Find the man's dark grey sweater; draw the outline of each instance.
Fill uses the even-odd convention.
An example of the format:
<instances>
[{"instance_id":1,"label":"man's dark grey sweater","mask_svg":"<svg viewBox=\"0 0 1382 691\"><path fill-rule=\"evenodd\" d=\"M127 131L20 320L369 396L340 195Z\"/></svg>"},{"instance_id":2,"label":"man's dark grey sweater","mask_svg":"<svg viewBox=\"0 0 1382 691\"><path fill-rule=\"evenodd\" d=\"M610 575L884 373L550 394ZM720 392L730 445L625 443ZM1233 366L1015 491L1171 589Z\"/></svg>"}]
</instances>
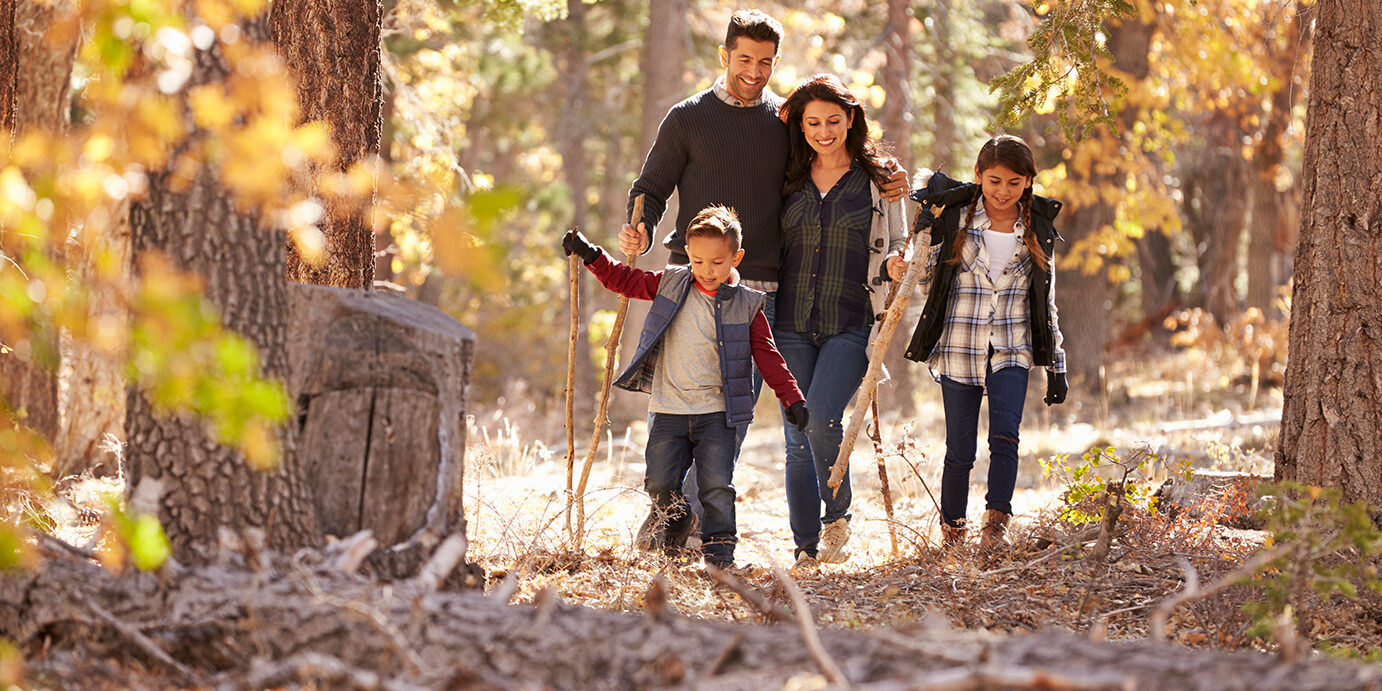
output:
<instances>
[{"instance_id":1,"label":"man's dark grey sweater","mask_svg":"<svg viewBox=\"0 0 1382 691\"><path fill-rule=\"evenodd\" d=\"M675 230L663 241L672 251L672 263L687 263L683 232L694 216L707 205L720 204L734 209L742 223L745 257L738 269L745 280L776 281L781 260L779 218L786 162L789 148L786 126L776 116L783 99L765 90L761 105L738 108L719 99L711 88L694 95L672 107L660 125L657 138L630 193L629 212L635 195L645 194L643 220L650 233L662 217L674 188L680 192L680 205Z\"/></svg>"}]
</instances>

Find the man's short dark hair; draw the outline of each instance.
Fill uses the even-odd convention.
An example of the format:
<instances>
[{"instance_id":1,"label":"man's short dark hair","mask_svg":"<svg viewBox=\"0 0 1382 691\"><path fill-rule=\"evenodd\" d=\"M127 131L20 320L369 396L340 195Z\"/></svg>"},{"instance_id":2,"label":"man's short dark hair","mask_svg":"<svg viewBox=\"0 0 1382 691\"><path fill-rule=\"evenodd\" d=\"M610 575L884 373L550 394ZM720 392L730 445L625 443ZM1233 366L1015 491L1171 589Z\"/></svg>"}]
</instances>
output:
<instances>
[{"instance_id":1,"label":"man's short dark hair","mask_svg":"<svg viewBox=\"0 0 1382 691\"><path fill-rule=\"evenodd\" d=\"M775 52L779 49L783 33L783 27L779 21L767 14L757 9L735 11L731 17L727 31L724 46L727 50L731 51L735 49L739 37L743 37L757 41L773 42Z\"/></svg>"},{"instance_id":2,"label":"man's short dark hair","mask_svg":"<svg viewBox=\"0 0 1382 691\"><path fill-rule=\"evenodd\" d=\"M685 235L687 240L696 237L702 237L722 239L729 241L732 251L737 252L741 246L741 225L736 213L730 208L720 205L712 205L706 207L695 216L688 225Z\"/></svg>"}]
</instances>

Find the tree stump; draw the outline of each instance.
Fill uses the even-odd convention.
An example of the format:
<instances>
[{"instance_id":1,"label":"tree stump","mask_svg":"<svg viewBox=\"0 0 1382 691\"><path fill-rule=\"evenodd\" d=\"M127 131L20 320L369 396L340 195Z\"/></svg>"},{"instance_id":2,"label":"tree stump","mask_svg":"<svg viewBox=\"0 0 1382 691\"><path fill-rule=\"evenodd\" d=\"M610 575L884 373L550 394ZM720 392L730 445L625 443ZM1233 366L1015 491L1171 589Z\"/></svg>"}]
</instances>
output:
<instances>
[{"instance_id":1,"label":"tree stump","mask_svg":"<svg viewBox=\"0 0 1382 691\"><path fill-rule=\"evenodd\" d=\"M384 563L370 559L382 576L400 577L412 574L430 549L448 534L464 530L462 487L466 404L473 357L474 333L435 307L394 295L289 283L291 386L300 432L298 452L313 489L319 523L324 533L344 537L368 528L383 547Z\"/></svg>"}]
</instances>

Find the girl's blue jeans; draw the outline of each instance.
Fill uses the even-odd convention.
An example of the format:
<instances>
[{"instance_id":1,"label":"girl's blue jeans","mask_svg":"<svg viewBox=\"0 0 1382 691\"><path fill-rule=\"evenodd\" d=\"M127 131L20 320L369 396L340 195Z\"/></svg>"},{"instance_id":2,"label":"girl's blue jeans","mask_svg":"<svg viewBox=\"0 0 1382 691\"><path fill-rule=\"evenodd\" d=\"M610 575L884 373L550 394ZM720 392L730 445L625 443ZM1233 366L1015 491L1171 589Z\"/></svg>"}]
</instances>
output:
<instances>
[{"instance_id":1,"label":"girl's blue jeans","mask_svg":"<svg viewBox=\"0 0 1382 691\"><path fill-rule=\"evenodd\" d=\"M1009 367L996 372L990 371L986 374L986 385L989 402L989 443L990 457L986 509L1012 514L1011 502L1017 474L1019 434L1028 381L1028 370L1021 367ZM940 380L946 427L946 451L942 476L941 499L942 520L945 525L960 527L966 515L970 473L976 459L977 429L980 405L985 393L985 387L963 384L942 376Z\"/></svg>"},{"instance_id":2,"label":"girl's blue jeans","mask_svg":"<svg viewBox=\"0 0 1382 691\"><path fill-rule=\"evenodd\" d=\"M865 327L829 336L825 336L781 330L774 333L777 347L806 398L810 421L804 432L784 422L786 449L785 487L788 501L789 520L797 552L816 556L818 539L822 524L849 517L852 494L848 473L836 492L827 485L830 468L835 462L843 435L842 420L844 409L859 387L868 365L867 350L870 327Z\"/></svg>"}]
</instances>

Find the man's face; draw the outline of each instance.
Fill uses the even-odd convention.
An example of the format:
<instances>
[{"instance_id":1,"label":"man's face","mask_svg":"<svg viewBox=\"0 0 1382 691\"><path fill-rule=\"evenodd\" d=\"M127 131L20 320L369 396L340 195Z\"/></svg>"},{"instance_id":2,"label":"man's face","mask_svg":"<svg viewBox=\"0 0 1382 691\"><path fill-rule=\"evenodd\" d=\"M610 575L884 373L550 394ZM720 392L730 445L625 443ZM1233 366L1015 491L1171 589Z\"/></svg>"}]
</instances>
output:
<instances>
[{"instance_id":1,"label":"man's face","mask_svg":"<svg viewBox=\"0 0 1382 691\"><path fill-rule=\"evenodd\" d=\"M728 282L732 269L740 263L744 253L743 249L734 250L729 240L725 238L698 236L687 238L686 251L695 280L705 291L714 292L720 284Z\"/></svg>"},{"instance_id":2,"label":"man's face","mask_svg":"<svg viewBox=\"0 0 1382 691\"><path fill-rule=\"evenodd\" d=\"M726 70L725 86L728 91L741 101L748 102L756 100L760 97L772 74L778 59L776 44L770 41L758 41L741 36L736 39L733 50L720 46L720 56L722 65Z\"/></svg>"}]
</instances>

